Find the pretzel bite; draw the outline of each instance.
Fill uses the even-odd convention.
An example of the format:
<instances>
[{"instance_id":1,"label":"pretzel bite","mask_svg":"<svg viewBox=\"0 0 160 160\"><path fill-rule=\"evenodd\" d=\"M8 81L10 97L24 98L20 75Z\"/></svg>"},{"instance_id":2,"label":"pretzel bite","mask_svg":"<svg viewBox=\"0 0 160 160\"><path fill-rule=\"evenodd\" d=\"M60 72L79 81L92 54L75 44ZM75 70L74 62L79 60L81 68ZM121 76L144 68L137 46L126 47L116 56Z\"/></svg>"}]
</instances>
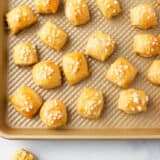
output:
<instances>
[{"instance_id":1,"label":"pretzel bite","mask_svg":"<svg viewBox=\"0 0 160 160\"><path fill-rule=\"evenodd\" d=\"M36 49L31 42L23 42L18 44L14 47L13 51L14 49L13 56L13 61L16 65L23 66L29 66L34 64L38 62L38 54Z\"/></svg>"},{"instance_id":2,"label":"pretzel bite","mask_svg":"<svg viewBox=\"0 0 160 160\"><path fill-rule=\"evenodd\" d=\"M37 20L36 16L34 14L31 9L27 6L19 6L15 8L8 12L6 15L8 25L12 33L15 34L27 27L28 27L35 23Z\"/></svg>"},{"instance_id":3,"label":"pretzel bite","mask_svg":"<svg viewBox=\"0 0 160 160\"><path fill-rule=\"evenodd\" d=\"M148 29L153 27L157 25L158 23L158 21L155 9L153 5L149 4L141 4L131 9L130 12L131 24L136 27L142 29Z\"/></svg>"},{"instance_id":4,"label":"pretzel bite","mask_svg":"<svg viewBox=\"0 0 160 160\"><path fill-rule=\"evenodd\" d=\"M49 127L54 128L58 128L66 125L67 121L67 110L65 104L64 104L59 100L49 100L45 102L42 107L40 113L40 117L44 124L45 124Z\"/></svg>"},{"instance_id":5,"label":"pretzel bite","mask_svg":"<svg viewBox=\"0 0 160 160\"><path fill-rule=\"evenodd\" d=\"M53 49L57 50L55 51L59 51L63 48L67 41L68 37L67 33L62 29L58 26L54 24L50 21L49 21L45 23L42 27L38 33L38 34L40 38L45 44Z\"/></svg>"},{"instance_id":6,"label":"pretzel bite","mask_svg":"<svg viewBox=\"0 0 160 160\"><path fill-rule=\"evenodd\" d=\"M133 48L133 52L143 57L152 57L160 54L160 45L159 41L157 37L151 34L139 34L134 37Z\"/></svg>"},{"instance_id":7,"label":"pretzel bite","mask_svg":"<svg viewBox=\"0 0 160 160\"><path fill-rule=\"evenodd\" d=\"M33 82L34 80L35 84L43 88L49 89L51 88L55 88L61 86L61 74L59 66L52 61L43 61L41 62L40 62L33 67L32 72Z\"/></svg>"},{"instance_id":8,"label":"pretzel bite","mask_svg":"<svg viewBox=\"0 0 160 160\"><path fill-rule=\"evenodd\" d=\"M32 118L38 111L40 108L42 104L42 100L43 101L39 94L31 88L27 86L23 86L16 90L16 91L13 95L9 97L9 99L14 108L22 115L28 118Z\"/></svg>"},{"instance_id":9,"label":"pretzel bite","mask_svg":"<svg viewBox=\"0 0 160 160\"><path fill-rule=\"evenodd\" d=\"M156 85L160 85L160 60L154 60L149 69L147 74L147 78L151 83Z\"/></svg>"},{"instance_id":10,"label":"pretzel bite","mask_svg":"<svg viewBox=\"0 0 160 160\"><path fill-rule=\"evenodd\" d=\"M72 25L76 26L80 25L85 24L90 20L90 15L88 6L86 2L86 0L66 0L65 5L65 15L66 17Z\"/></svg>"},{"instance_id":11,"label":"pretzel bite","mask_svg":"<svg viewBox=\"0 0 160 160\"><path fill-rule=\"evenodd\" d=\"M78 100L77 109L78 112L80 116L91 119L98 119L100 116L104 106L104 99L103 94L101 90L99 90L92 88L84 88Z\"/></svg>"},{"instance_id":12,"label":"pretzel bite","mask_svg":"<svg viewBox=\"0 0 160 160\"><path fill-rule=\"evenodd\" d=\"M123 88L127 88L134 80L138 72L137 68L136 68L129 62L125 58L121 57L119 58L112 64L111 65L107 73L107 77L106 75L107 80L118 86Z\"/></svg>"},{"instance_id":13,"label":"pretzel bite","mask_svg":"<svg viewBox=\"0 0 160 160\"><path fill-rule=\"evenodd\" d=\"M104 61L110 56L111 56L115 48L115 44L116 42L108 35L103 32L99 31L94 33L89 37L89 39L86 46L86 54L100 61Z\"/></svg>"},{"instance_id":14,"label":"pretzel bite","mask_svg":"<svg viewBox=\"0 0 160 160\"><path fill-rule=\"evenodd\" d=\"M72 52L74 53L69 53L64 55L63 58L63 70L66 78L69 83L69 84L73 85L78 83L83 80L89 76L89 70L86 58L85 57L82 53L78 52Z\"/></svg>"},{"instance_id":15,"label":"pretzel bite","mask_svg":"<svg viewBox=\"0 0 160 160\"><path fill-rule=\"evenodd\" d=\"M118 109L119 109L125 112L125 113L132 114L136 114L142 112L146 112L147 110L147 103L149 98L148 97L144 91L133 89L130 89L122 91L121 90L118 102Z\"/></svg>"}]
</instances>

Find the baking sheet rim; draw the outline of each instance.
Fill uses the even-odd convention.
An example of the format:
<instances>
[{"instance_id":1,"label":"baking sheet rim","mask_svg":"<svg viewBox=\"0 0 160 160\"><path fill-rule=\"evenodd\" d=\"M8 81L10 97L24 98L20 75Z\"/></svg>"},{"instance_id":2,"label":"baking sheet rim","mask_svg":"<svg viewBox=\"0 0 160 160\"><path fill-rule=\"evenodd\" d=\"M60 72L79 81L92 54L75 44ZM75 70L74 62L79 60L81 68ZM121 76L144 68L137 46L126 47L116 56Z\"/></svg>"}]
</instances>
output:
<instances>
[{"instance_id":1,"label":"baking sheet rim","mask_svg":"<svg viewBox=\"0 0 160 160\"><path fill-rule=\"evenodd\" d=\"M74 132L77 132L76 134L69 135L64 134L68 131L63 130L63 134L59 135L50 134L48 135L42 135L41 133L37 134L32 134L32 132L28 133L30 131L28 130L27 134L25 134L20 131L18 132L20 133L16 134L13 132L17 129L9 128L6 125L5 127L5 123L1 124L0 122L0 136L7 139L47 139L69 139L93 139L97 140L104 139L142 139L160 139L160 129L154 129L156 128L150 129L152 128L145 130L146 129L142 129L144 133L139 134L138 130L134 131L130 131L134 129L118 129L123 133L118 133L114 135L108 134L107 131L103 130L103 133L94 135L90 134L91 135L85 134L77 134L78 133L78 130L76 131L74 129ZM2 26L0 33L2 34L1 38L3 38L4 31ZM3 15L4 9L1 8L1 18L3 18ZM4 50L6 49L2 48L1 47L0 54L2 55ZM0 62L1 64L3 60L1 56ZM1 109L1 113L0 115L2 115L4 110L2 111ZM0 3L4 4L3 3L2 0ZM34 129L38 131L40 129ZM1 44L4 48L5 46ZM70 132L72 131L70 128ZM88 131L90 130L86 130L86 132ZM0 117L1 119L3 116ZM4 95L0 95L1 96L3 96ZM4 121L4 119L1 120ZM90 132L92 130L91 128ZM3 6L2 4L1 7ZM1 22L3 23L2 20ZM5 83L4 81L3 84ZM2 94L2 92L0 93L1 94ZM25 128L24 130L26 130ZM2 40L1 41L2 43Z\"/></svg>"}]
</instances>

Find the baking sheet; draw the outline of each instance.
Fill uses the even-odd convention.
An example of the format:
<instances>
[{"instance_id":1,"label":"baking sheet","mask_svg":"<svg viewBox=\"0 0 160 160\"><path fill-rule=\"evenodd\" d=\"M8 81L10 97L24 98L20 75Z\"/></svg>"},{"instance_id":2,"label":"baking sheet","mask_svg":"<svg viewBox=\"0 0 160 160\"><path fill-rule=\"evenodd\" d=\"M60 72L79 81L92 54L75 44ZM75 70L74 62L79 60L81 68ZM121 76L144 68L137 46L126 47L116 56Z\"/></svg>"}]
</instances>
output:
<instances>
[{"instance_id":1,"label":"baking sheet","mask_svg":"<svg viewBox=\"0 0 160 160\"><path fill-rule=\"evenodd\" d=\"M7 40L4 47L7 48L6 54L8 58L7 65L7 69L2 65L2 71L7 73L7 87L5 96L6 102L8 96L14 93L17 88L23 85L29 85L39 93L45 100L52 99L60 99L67 105L69 113L69 120L66 127L57 131L48 129L41 121L38 115L31 120L22 117L8 102L2 104L5 109L0 110L3 120L3 124L0 123L3 132L3 136L9 138L38 138L42 139L49 138L65 138L63 139L72 138L113 138L160 138L160 88L149 83L146 79L146 72L153 60L160 57L150 58L142 58L133 54L132 51L133 36L138 33L150 33L159 34L159 26L149 30L139 30L131 26L129 16L129 9L141 3L151 3L156 6L157 14L159 18L160 8L156 2L156 0L121 0L123 11L121 15L109 20L102 16L96 5L94 0L87 0L92 17L90 22L85 25L77 27L73 27L67 20L64 15L63 1L57 14L53 15L38 15L38 23L29 28L24 30L15 36L9 33L5 33ZM62 62L62 56L66 53L74 51L84 51L85 45L88 38L92 33L99 30L110 34L117 42L117 48L113 55L106 62L102 63L88 57L89 65L91 67L92 73L90 77L82 82L74 86L68 85L64 77L63 85L60 88L48 90L40 88L34 84L31 74L31 67L26 68L14 66L12 59L12 48L18 43L24 41L31 41L38 49L41 60L53 60L61 66ZM130 87L146 91L150 98L147 112L133 116L123 113L117 109L117 100L121 89L113 85L109 82L105 80L105 76L107 69L119 56L124 56L134 65L139 69L139 75ZM81 118L76 111L76 103L82 88L87 86L103 90L105 97L105 105L102 117L98 120L89 120ZM50 20L62 27L69 35L69 42L60 53L55 52L54 50L49 48L40 41L37 35L39 28L48 20ZM34 8L32 0L11 0L9 1L0 2L5 8L11 9L19 5L29 5L34 11ZM1 84L4 85L5 77ZM3 91L1 97L5 97ZM4 8L2 11L7 11Z\"/></svg>"}]
</instances>

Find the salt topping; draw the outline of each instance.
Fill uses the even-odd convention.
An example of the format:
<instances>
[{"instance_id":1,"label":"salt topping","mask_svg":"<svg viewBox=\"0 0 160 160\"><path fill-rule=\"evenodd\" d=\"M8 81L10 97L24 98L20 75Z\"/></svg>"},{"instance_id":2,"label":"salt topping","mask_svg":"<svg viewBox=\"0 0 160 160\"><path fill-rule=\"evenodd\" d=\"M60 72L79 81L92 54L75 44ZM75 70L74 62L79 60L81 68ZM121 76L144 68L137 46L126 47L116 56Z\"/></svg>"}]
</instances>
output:
<instances>
[{"instance_id":1,"label":"salt topping","mask_svg":"<svg viewBox=\"0 0 160 160\"><path fill-rule=\"evenodd\" d=\"M142 20L140 19L144 17L142 16L145 15L146 19L146 20L150 20L156 16L156 15L152 8L144 7L146 6L140 6L142 7L138 7L136 11L138 12L136 12L137 14L136 19L138 23Z\"/></svg>"},{"instance_id":2,"label":"salt topping","mask_svg":"<svg viewBox=\"0 0 160 160\"><path fill-rule=\"evenodd\" d=\"M139 103L139 98L138 97L134 97L133 101L136 103Z\"/></svg>"},{"instance_id":3,"label":"salt topping","mask_svg":"<svg viewBox=\"0 0 160 160\"><path fill-rule=\"evenodd\" d=\"M28 46L23 46L20 50L19 52L22 53L20 55L20 59L26 61L28 60L29 56L32 52L31 48Z\"/></svg>"},{"instance_id":4,"label":"salt topping","mask_svg":"<svg viewBox=\"0 0 160 160\"><path fill-rule=\"evenodd\" d=\"M146 102L150 101L149 100L149 97L147 95L146 97Z\"/></svg>"},{"instance_id":5,"label":"salt topping","mask_svg":"<svg viewBox=\"0 0 160 160\"><path fill-rule=\"evenodd\" d=\"M115 13L117 12L115 8L112 12Z\"/></svg>"},{"instance_id":6,"label":"salt topping","mask_svg":"<svg viewBox=\"0 0 160 160\"><path fill-rule=\"evenodd\" d=\"M81 11L79 7L75 9L75 15L77 16L81 14Z\"/></svg>"},{"instance_id":7,"label":"salt topping","mask_svg":"<svg viewBox=\"0 0 160 160\"><path fill-rule=\"evenodd\" d=\"M140 100L139 99L139 95L137 93L133 93L132 97L133 95L133 102L137 104L138 104Z\"/></svg>"},{"instance_id":8,"label":"salt topping","mask_svg":"<svg viewBox=\"0 0 160 160\"><path fill-rule=\"evenodd\" d=\"M61 33L62 32L58 29L55 35L56 38L60 38L59 37Z\"/></svg>"},{"instance_id":9,"label":"salt topping","mask_svg":"<svg viewBox=\"0 0 160 160\"><path fill-rule=\"evenodd\" d=\"M52 29L51 37L52 39L57 38L59 38L61 33L60 29L59 29L55 27L55 28Z\"/></svg>"},{"instance_id":10,"label":"salt topping","mask_svg":"<svg viewBox=\"0 0 160 160\"><path fill-rule=\"evenodd\" d=\"M138 111L142 111L142 107L141 106L137 106Z\"/></svg>"},{"instance_id":11,"label":"salt topping","mask_svg":"<svg viewBox=\"0 0 160 160\"><path fill-rule=\"evenodd\" d=\"M129 68L128 65L124 65L124 69L128 69Z\"/></svg>"},{"instance_id":12,"label":"salt topping","mask_svg":"<svg viewBox=\"0 0 160 160\"><path fill-rule=\"evenodd\" d=\"M95 96L98 97L99 97L100 93L99 95L99 92L96 92Z\"/></svg>"},{"instance_id":13,"label":"salt topping","mask_svg":"<svg viewBox=\"0 0 160 160\"><path fill-rule=\"evenodd\" d=\"M84 5L83 3L82 8L86 8L87 7L85 3Z\"/></svg>"},{"instance_id":14,"label":"salt topping","mask_svg":"<svg viewBox=\"0 0 160 160\"><path fill-rule=\"evenodd\" d=\"M121 86L123 84L121 83L123 82L119 81L116 83Z\"/></svg>"},{"instance_id":15,"label":"salt topping","mask_svg":"<svg viewBox=\"0 0 160 160\"><path fill-rule=\"evenodd\" d=\"M155 48L151 48L151 52L154 52L155 50Z\"/></svg>"},{"instance_id":16,"label":"salt topping","mask_svg":"<svg viewBox=\"0 0 160 160\"><path fill-rule=\"evenodd\" d=\"M19 8L17 8L15 13L14 16L14 20L17 22L19 22L21 15L20 17L21 13L21 9Z\"/></svg>"},{"instance_id":17,"label":"salt topping","mask_svg":"<svg viewBox=\"0 0 160 160\"><path fill-rule=\"evenodd\" d=\"M103 43L101 42L102 45L104 45L105 51L108 52L110 48L111 49L111 51L114 46L114 41L109 38L107 42L105 44L103 40Z\"/></svg>"},{"instance_id":18,"label":"salt topping","mask_svg":"<svg viewBox=\"0 0 160 160\"><path fill-rule=\"evenodd\" d=\"M48 36L47 41L48 39L48 43L52 44L52 37L50 36Z\"/></svg>"},{"instance_id":19,"label":"salt topping","mask_svg":"<svg viewBox=\"0 0 160 160\"><path fill-rule=\"evenodd\" d=\"M25 11L23 11L22 14L25 18L26 17L28 16L28 13Z\"/></svg>"},{"instance_id":20,"label":"salt topping","mask_svg":"<svg viewBox=\"0 0 160 160\"><path fill-rule=\"evenodd\" d=\"M121 64L119 65L115 68L114 69L114 73L116 76L117 81L120 81L123 77L124 75L126 70L128 70L129 66L127 64L123 65L125 64Z\"/></svg>"},{"instance_id":21,"label":"salt topping","mask_svg":"<svg viewBox=\"0 0 160 160\"><path fill-rule=\"evenodd\" d=\"M51 1L52 0L46 0L45 3L47 5L49 5Z\"/></svg>"},{"instance_id":22,"label":"salt topping","mask_svg":"<svg viewBox=\"0 0 160 160\"><path fill-rule=\"evenodd\" d=\"M24 105L21 109L22 111L25 110L26 112L30 112L33 108L33 103L31 101L31 97L27 96L26 98L24 95L24 103L23 101Z\"/></svg>"},{"instance_id":23,"label":"salt topping","mask_svg":"<svg viewBox=\"0 0 160 160\"><path fill-rule=\"evenodd\" d=\"M56 120L59 120L63 118L63 113L60 111L54 111L54 112L47 115L47 118L50 123L54 124Z\"/></svg>"},{"instance_id":24,"label":"salt topping","mask_svg":"<svg viewBox=\"0 0 160 160\"><path fill-rule=\"evenodd\" d=\"M25 20L30 20L30 18L28 12L26 10L18 8L14 16L15 21L18 22L19 22L21 18Z\"/></svg>"},{"instance_id":25,"label":"salt topping","mask_svg":"<svg viewBox=\"0 0 160 160\"><path fill-rule=\"evenodd\" d=\"M107 1L104 2L104 4L106 7L108 9L112 7L114 7L114 6L119 4L117 0L115 0L111 3L110 3ZM113 9L112 12L115 13L116 13L116 9Z\"/></svg>"},{"instance_id":26,"label":"salt topping","mask_svg":"<svg viewBox=\"0 0 160 160\"><path fill-rule=\"evenodd\" d=\"M50 76L54 73L54 69L51 67L47 65L42 65L40 68L41 71L39 72L43 73L43 77L45 81L47 79L50 78Z\"/></svg>"},{"instance_id":27,"label":"salt topping","mask_svg":"<svg viewBox=\"0 0 160 160\"><path fill-rule=\"evenodd\" d=\"M131 109L134 113L135 110L135 107L131 107Z\"/></svg>"},{"instance_id":28,"label":"salt topping","mask_svg":"<svg viewBox=\"0 0 160 160\"><path fill-rule=\"evenodd\" d=\"M58 105L58 101L56 100L54 100L53 104L56 108Z\"/></svg>"},{"instance_id":29,"label":"salt topping","mask_svg":"<svg viewBox=\"0 0 160 160\"><path fill-rule=\"evenodd\" d=\"M148 14L147 19L150 20L156 16L155 12L153 12L153 10L151 8L147 10L144 12Z\"/></svg>"},{"instance_id":30,"label":"salt topping","mask_svg":"<svg viewBox=\"0 0 160 160\"><path fill-rule=\"evenodd\" d=\"M85 113L89 115L96 115L96 110L97 108L101 103L100 99L99 101L97 100L88 100L85 106Z\"/></svg>"},{"instance_id":31,"label":"salt topping","mask_svg":"<svg viewBox=\"0 0 160 160\"><path fill-rule=\"evenodd\" d=\"M106 7L106 8L110 8L111 6L111 4L107 4Z\"/></svg>"},{"instance_id":32,"label":"salt topping","mask_svg":"<svg viewBox=\"0 0 160 160\"><path fill-rule=\"evenodd\" d=\"M157 44L157 41L153 41L152 44L155 45Z\"/></svg>"},{"instance_id":33,"label":"salt topping","mask_svg":"<svg viewBox=\"0 0 160 160\"><path fill-rule=\"evenodd\" d=\"M28 112L33 109L33 106L30 102L26 101L24 102L27 113Z\"/></svg>"},{"instance_id":34,"label":"salt topping","mask_svg":"<svg viewBox=\"0 0 160 160\"><path fill-rule=\"evenodd\" d=\"M20 18L20 15L18 14L16 14L14 18L16 22L19 22Z\"/></svg>"},{"instance_id":35,"label":"salt topping","mask_svg":"<svg viewBox=\"0 0 160 160\"><path fill-rule=\"evenodd\" d=\"M147 16L147 19L150 20L151 18L151 16Z\"/></svg>"},{"instance_id":36,"label":"salt topping","mask_svg":"<svg viewBox=\"0 0 160 160\"><path fill-rule=\"evenodd\" d=\"M75 1L79 4L81 4L82 0L77 0Z\"/></svg>"},{"instance_id":37,"label":"salt topping","mask_svg":"<svg viewBox=\"0 0 160 160\"><path fill-rule=\"evenodd\" d=\"M160 75L160 71L158 70L154 70L153 73L154 75L159 77Z\"/></svg>"},{"instance_id":38,"label":"salt topping","mask_svg":"<svg viewBox=\"0 0 160 160\"><path fill-rule=\"evenodd\" d=\"M117 0L114 0L113 3L114 4L116 5L119 4Z\"/></svg>"},{"instance_id":39,"label":"salt topping","mask_svg":"<svg viewBox=\"0 0 160 160\"><path fill-rule=\"evenodd\" d=\"M155 40L150 40L146 41L146 45L148 49L148 54L151 52L155 52L157 47L159 47L159 43L157 39L153 39Z\"/></svg>"},{"instance_id":40,"label":"salt topping","mask_svg":"<svg viewBox=\"0 0 160 160\"><path fill-rule=\"evenodd\" d=\"M108 47L109 46L113 46L113 42L111 41L107 41L106 46Z\"/></svg>"}]
</instances>

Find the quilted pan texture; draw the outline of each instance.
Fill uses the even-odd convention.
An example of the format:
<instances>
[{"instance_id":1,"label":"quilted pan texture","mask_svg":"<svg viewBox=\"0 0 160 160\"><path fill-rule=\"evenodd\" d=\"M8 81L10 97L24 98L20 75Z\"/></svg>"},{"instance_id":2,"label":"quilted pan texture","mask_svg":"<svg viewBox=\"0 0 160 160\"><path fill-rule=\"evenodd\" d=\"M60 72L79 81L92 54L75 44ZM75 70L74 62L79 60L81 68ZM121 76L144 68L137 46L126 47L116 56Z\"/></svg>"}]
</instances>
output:
<instances>
[{"instance_id":1,"label":"quilted pan texture","mask_svg":"<svg viewBox=\"0 0 160 160\"><path fill-rule=\"evenodd\" d=\"M117 128L160 128L160 88L152 85L146 80L146 72L154 58L145 59L135 55L132 52L132 48L133 36L138 33L150 33L159 34L159 26L149 30L139 30L131 26L129 16L129 9L137 5L137 4L149 2L156 6L158 17L160 12L158 12L159 7L155 0L121 0L123 11L121 15L111 20L108 20L102 16L96 5L94 0L87 0L92 17L91 21L87 24L79 27L73 27L67 20L64 15L64 6L63 1L57 14L51 15L38 15L39 22L31 27L21 32L15 36L10 34L8 36L8 55L9 59L8 64L8 95L11 95L19 87L23 85L28 85L35 89L45 100L52 99L60 99L67 105L69 113L69 122L66 128L69 129L83 129L88 128L92 129ZM38 49L41 60L54 60L57 64L62 65L62 56L68 52L75 51L84 51L85 45L89 35L98 30L104 31L113 37L117 42L117 48L113 55L105 63L101 63L88 57L89 65L92 71L91 76L87 79L79 84L72 86L68 85L64 77L62 88L48 90L37 87L34 83L31 76L31 67L27 68L21 68L14 65L12 59L12 50L13 46L22 41L31 41ZM131 87L139 89L145 90L150 97L150 101L147 112L133 116L125 114L118 110L117 109L117 102L120 90L122 90L105 80L105 74L107 69L114 60L120 56L124 56L139 69L139 75L133 83ZM83 119L76 113L76 102L82 88L88 86L103 90L105 97L105 105L102 117L98 120L89 120ZM49 48L40 41L37 35L39 28L48 20L50 20L62 27L69 35L69 42L63 50L59 53ZM8 103L7 113L6 117L7 125L12 128L45 128L38 115L31 120L29 120L23 117L13 109L10 103ZM9 10L17 6L26 4L34 9L32 0L9 0Z\"/></svg>"}]
</instances>

